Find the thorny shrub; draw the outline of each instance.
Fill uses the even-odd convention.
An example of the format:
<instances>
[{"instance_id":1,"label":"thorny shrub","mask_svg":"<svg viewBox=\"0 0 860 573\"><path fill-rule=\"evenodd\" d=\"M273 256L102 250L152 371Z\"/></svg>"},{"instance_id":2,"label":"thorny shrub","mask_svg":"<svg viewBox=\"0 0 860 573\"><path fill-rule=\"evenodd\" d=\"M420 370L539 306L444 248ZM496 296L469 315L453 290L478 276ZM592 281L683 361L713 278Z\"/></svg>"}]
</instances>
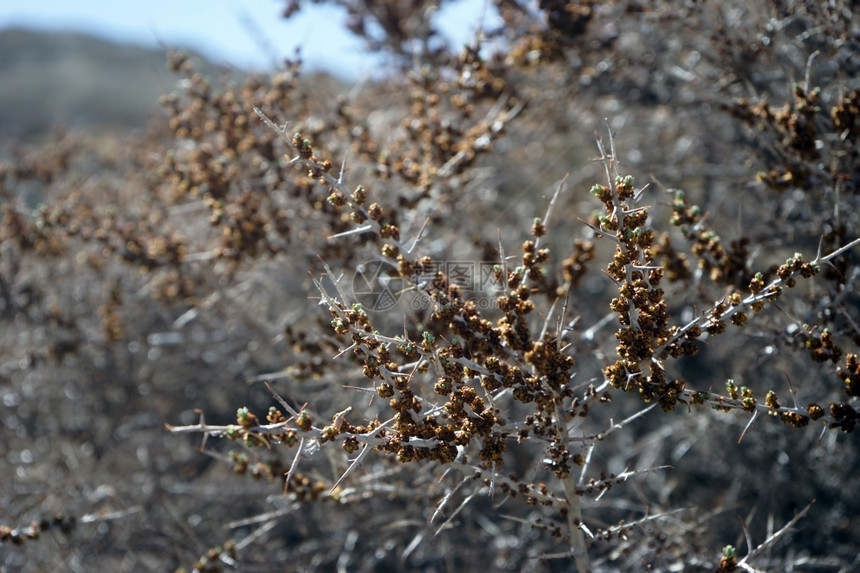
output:
<instances>
[{"instance_id":1,"label":"thorny shrub","mask_svg":"<svg viewBox=\"0 0 860 573\"><path fill-rule=\"evenodd\" d=\"M154 471L176 473L167 486L140 472L123 510L82 516L83 523L159 510L132 490L174 492L201 472L259 512L237 522L239 505L214 505L209 519L245 533L238 543L212 526L205 540L166 525L149 549L127 542L139 565L155 563L158 542L183 547L169 566L211 572L229 564L260 571L292 562L305 570L612 570L848 569L856 563L855 435L860 378L857 279L859 85L856 23L848 3L632 2L495 2L501 24L458 53L438 42L424 2L347 2L354 31L389 52L397 70L386 79L337 96L323 79L303 80L299 60L274 73L220 82L202 77L189 57L174 52L167 66L181 77L179 92L162 97L167 123L126 145L127 155L66 135L37 151L20 150L2 172L3 215L1 289L9 357L1 375L30 399L62 370L84 373L110 386L85 399L92 412L133 399L138 410L158 414L173 434L203 434L203 450L236 473L276 485L273 497L171 451ZM87 416L57 415L59 398L43 393L39 409L18 408L20 439L73 429L101 450L96 456L66 453L67 477L77 463L106 473L141 418L123 418L123 433L90 426ZM75 522L59 513L26 527L0 529L0 538L19 544L54 528L70 534ZM37 189L43 203L34 209L21 200L27 188ZM217 504L217 489L198 500ZM42 508L64 510L60 498Z\"/></svg>"}]
</instances>

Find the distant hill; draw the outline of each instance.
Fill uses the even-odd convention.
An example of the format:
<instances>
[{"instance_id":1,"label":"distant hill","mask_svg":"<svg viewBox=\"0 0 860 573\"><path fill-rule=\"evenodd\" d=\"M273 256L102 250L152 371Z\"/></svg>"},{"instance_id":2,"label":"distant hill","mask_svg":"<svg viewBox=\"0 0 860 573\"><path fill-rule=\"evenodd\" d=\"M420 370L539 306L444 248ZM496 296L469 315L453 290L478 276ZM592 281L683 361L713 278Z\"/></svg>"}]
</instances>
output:
<instances>
[{"instance_id":1,"label":"distant hill","mask_svg":"<svg viewBox=\"0 0 860 573\"><path fill-rule=\"evenodd\" d=\"M125 129L143 126L151 115L158 112L158 96L173 89L174 77L165 69L166 51L130 45L119 45L77 33L47 33L18 29L8 29L0 32L0 144L13 139L35 140L57 125L77 129ZM203 68L215 69L210 63Z\"/></svg>"}]
</instances>

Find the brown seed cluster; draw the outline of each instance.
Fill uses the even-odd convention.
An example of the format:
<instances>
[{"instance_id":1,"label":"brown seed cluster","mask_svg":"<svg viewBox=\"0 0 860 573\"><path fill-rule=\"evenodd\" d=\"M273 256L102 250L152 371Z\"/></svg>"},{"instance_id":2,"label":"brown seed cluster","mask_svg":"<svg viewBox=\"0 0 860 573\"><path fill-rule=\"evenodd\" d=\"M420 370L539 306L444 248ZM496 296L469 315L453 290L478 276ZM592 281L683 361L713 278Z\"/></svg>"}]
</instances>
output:
<instances>
[{"instance_id":1,"label":"brown seed cluster","mask_svg":"<svg viewBox=\"0 0 860 573\"><path fill-rule=\"evenodd\" d=\"M50 518L45 518L35 521L28 526L24 527L16 528L4 525L0 525L0 543L11 543L14 545L21 545L27 540L38 540L42 534L50 531L57 530L68 536L76 528L76 520L74 516L62 514L58 514Z\"/></svg>"},{"instance_id":2,"label":"brown seed cluster","mask_svg":"<svg viewBox=\"0 0 860 573\"><path fill-rule=\"evenodd\" d=\"M745 308L758 312L782 295L783 289L796 286L798 276L807 279L819 274L819 263L805 261L799 253L772 271L772 281L759 272L751 275L745 289L749 297L736 290L715 305L698 320L681 328L671 325L663 289L659 286L665 269L655 265L653 233L644 227L646 210L633 208L630 203L634 191L632 178L618 176L613 189L602 185L595 185L590 192L605 206L606 214L592 220L598 230L615 239L615 255L605 272L618 286L618 297L612 299L609 309L618 314L620 328L616 331L618 360L604 368L604 375L613 387L637 393L646 403L656 399L665 411L672 411L679 401L689 404L709 403L716 409L726 411L736 408L751 412L763 407L789 425L801 427L824 415L820 407L814 404L803 410L781 407L774 390L767 391L762 407L749 387L739 387L729 380L726 398L688 390L686 382L678 379L666 380L665 359L697 355L699 347L697 342L703 334L713 337L727 332L727 321L739 328L750 320ZM722 250L719 239L702 228L700 210L687 205L684 193L677 192L673 206L672 224L681 226L684 233L694 241L691 251L700 259L700 267L711 270L710 277L715 283L725 282L726 276L734 277L733 282L751 272L740 254L745 252L745 242L740 243L735 257ZM819 333L811 332L804 342L814 362L838 362L844 353L834 342L833 334L826 328ZM854 410L844 405L832 404L829 425L846 431L853 430ZM664 240L662 251L666 265L678 269L672 275L680 279L685 267L678 256L673 255L668 240ZM850 392L855 390L849 372L840 368L837 372L846 382ZM613 160L603 157L610 168Z\"/></svg>"},{"instance_id":3,"label":"brown seed cluster","mask_svg":"<svg viewBox=\"0 0 860 573\"><path fill-rule=\"evenodd\" d=\"M842 379L845 384L846 395L854 397L860 395L860 362L856 353L849 353L846 357L844 369L841 367L837 369L837 375Z\"/></svg>"},{"instance_id":4,"label":"brown seed cluster","mask_svg":"<svg viewBox=\"0 0 860 573\"><path fill-rule=\"evenodd\" d=\"M748 267L749 255L748 248L750 240L745 237L732 241L727 248L718 234L706 226L703 221L704 215L698 205L690 205L686 192L680 190L675 192L670 223L678 228L690 244L690 252L696 257L699 268L708 273L710 280L716 283L740 287L748 281L752 271ZM666 261L667 268L677 280L685 280L691 277L685 259L676 253L670 244L668 236L664 236L657 250Z\"/></svg>"},{"instance_id":5,"label":"brown seed cluster","mask_svg":"<svg viewBox=\"0 0 860 573\"><path fill-rule=\"evenodd\" d=\"M619 343L617 349L618 360L604 369L604 374L613 386L628 392L637 391L646 403L658 398L664 410L671 411L686 384L679 380L667 381L662 367L652 360L658 354L663 360L668 356L693 355L699 350L692 340L673 342L658 353L658 349L665 346L675 330L670 329L670 318L661 283L664 276L664 270L656 264L654 258L654 233L645 226L648 210L633 207L631 201L635 196L634 178L617 176L613 189L600 185L592 187L591 193L603 203L607 213L597 218L600 229L615 238L616 247L613 259L606 269L607 273L617 286L619 296L611 300L610 309L617 314L620 327L615 335Z\"/></svg>"},{"instance_id":6,"label":"brown seed cluster","mask_svg":"<svg viewBox=\"0 0 860 573\"><path fill-rule=\"evenodd\" d=\"M193 563L190 571L193 573L220 573L223 569L223 562L233 562L237 559L238 553L235 540L229 539L221 545L210 548ZM175 573L189 573L185 568L178 568Z\"/></svg>"}]
</instances>

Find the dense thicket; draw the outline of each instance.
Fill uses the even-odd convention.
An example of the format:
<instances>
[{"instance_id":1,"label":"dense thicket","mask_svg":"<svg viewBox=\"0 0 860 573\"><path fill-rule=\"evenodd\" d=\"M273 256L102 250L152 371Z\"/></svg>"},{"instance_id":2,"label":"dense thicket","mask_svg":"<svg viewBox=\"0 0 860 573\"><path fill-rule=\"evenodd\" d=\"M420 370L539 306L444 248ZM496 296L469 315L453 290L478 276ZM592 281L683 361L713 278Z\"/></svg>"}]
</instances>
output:
<instances>
[{"instance_id":1,"label":"dense thicket","mask_svg":"<svg viewBox=\"0 0 860 573\"><path fill-rule=\"evenodd\" d=\"M494 2L484 28L464 50L447 47L434 29L433 6L423 2L345 2L352 30L389 55L386 79L344 88L321 77L303 78L298 60L269 75L234 78L204 77L189 57L172 53L167 66L179 80L161 99L168 116L143 135L117 140L66 132L40 148L19 148L0 170L3 217L0 232L0 383L3 394L4 556L6 567L25 570L347 570L783 570L848 571L857 566L857 397L860 393L858 290L858 88L858 21L849 2L800 3L793 0L752 6L745 2Z\"/></svg>"}]
</instances>

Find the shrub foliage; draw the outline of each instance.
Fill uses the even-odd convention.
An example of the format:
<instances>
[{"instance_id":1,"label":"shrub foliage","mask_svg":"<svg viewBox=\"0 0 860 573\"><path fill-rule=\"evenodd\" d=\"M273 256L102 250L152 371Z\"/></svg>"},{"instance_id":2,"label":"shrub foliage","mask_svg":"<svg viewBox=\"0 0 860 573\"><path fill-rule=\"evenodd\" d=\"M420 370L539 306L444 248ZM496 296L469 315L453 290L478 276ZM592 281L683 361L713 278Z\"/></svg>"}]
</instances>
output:
<instances>
[{"instance_id":1,"label":"shrub foliage","mask_svg":"<svg viewBox=\"0 0 860 573\"><path fill-rule=\"evenodd\" d=\"M499 1L472 45L458 51L441 41L428 2L345 2L352 30L385 55L385 77L345 89L323 76L303 76L298 59L267 75L207 79L183 53L168 58L178 89L161 97L166 116L142 135L109 139L58 133L42 147L17 149L1 170L0 289L5 433L2 541L12 547L6 562L28 570L123 567L164 570L334 570L720 570L847 570L857 565L856 433L860 387L858 288L860 56L851 3L549 2ZM287 17L303 6L288 2Z\"/></svg>"}]
</instances>

